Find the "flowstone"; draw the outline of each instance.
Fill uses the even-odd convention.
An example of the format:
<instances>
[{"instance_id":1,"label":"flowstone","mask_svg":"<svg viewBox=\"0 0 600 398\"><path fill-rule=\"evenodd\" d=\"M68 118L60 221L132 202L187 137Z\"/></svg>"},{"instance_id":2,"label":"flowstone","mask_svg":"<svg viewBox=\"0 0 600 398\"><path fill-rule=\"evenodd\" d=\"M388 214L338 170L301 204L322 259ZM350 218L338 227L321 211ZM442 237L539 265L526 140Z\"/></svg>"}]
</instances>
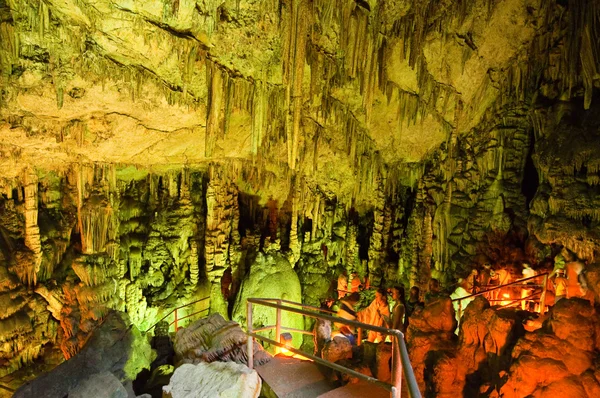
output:
<instances>
[{"instance_id":1,"label":"flowstone","mask_svg":"<svg viewBox=\"0 0 600 398\"><path fill-rule=\"evenodd\" d=\"M247 325L247 308L246 303L248 298L260 298L283 299L295 302L302 302L300 281L296 273L286 258L278 253L268 254L259 253L255 261L251 266L249 275L244 279L234 308L233 319L242 325ZM268 307L253 305L253 328L276 324L276 310ZM304 329L304 321L302 316L283 311L282 316L282 326L298 329ZM299 334L293 334L293 346L298 348L303 340ZM274 332L270 331L268 338L275 339Z\"/></svg>"}]
</instances>

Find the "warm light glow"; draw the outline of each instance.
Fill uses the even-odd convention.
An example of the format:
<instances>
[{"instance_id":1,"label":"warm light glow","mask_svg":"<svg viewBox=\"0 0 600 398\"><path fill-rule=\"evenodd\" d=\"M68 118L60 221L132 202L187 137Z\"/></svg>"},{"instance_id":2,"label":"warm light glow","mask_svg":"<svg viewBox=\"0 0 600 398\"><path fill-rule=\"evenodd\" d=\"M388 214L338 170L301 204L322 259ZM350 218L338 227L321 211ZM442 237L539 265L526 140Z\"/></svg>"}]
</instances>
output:
<instances>
[{"instance_id":1,"label":"warm light glow","mask_svg":"<svg viewBox=\"0 0 600 398\"><path fill-rule=\"evenodd\" d=\"M308 358L298 354L295 354L287 349L287 348L282 347L278 347L279 355L283 355L287 357L288 357L305 361L311 361L312 363L312 360Z\"/></svg>"}]
</instances>

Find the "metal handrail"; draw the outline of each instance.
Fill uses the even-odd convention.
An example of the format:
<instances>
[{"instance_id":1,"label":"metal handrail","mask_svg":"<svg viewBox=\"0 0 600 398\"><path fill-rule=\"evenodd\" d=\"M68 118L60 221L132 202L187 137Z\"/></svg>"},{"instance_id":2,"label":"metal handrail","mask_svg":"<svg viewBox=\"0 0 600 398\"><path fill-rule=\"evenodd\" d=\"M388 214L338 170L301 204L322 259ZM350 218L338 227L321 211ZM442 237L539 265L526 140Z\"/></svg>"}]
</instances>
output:
<instances>
[{"instance_id":1,"label":"metal handrail","mask_svg":"<svg viewBox=\"0 0 600 398\"><path fill-rule=\"evenodd\" d=\"M507 304L501 305L500 308L508 308L519 302L530 300L536 296L541 295L541 292L534 292L534 293L528 296L520 298L509 299L503 300L498 300L501 301L511 301Z\"/></svg>"},{"instance_id":2,"label":"metal handrail","mask_svg":"<svg viewBox=\"0 0 600 398\"><path fill-rule=\"evenodd\" d=\"M202 298L183 305L177 307L173 309L150 327L143 332L146 333L153 329L157 324L161 322L175 312L175 320L168 325L170 326L175 323L176 324L180 320L185 319L202 312L208 310L208 309L201 310L196 312L192 314L187 315L182 318L177 318L177 311L183 308L188 307L199 302L210 299L210 295L206 297ZM174 328L177 329L177 327Z\"/></svg>"},{"instance_id":3,"label":"metal handrail","mask_svg":"<svg viewBox=\"0 0 600 398\"><path fill-rule=\"evenodd\" d=\"M549 273L543 273L530 277L521 279L505 284L496 286L496 287L479 292L463 297L452 299L452 302L458 302L459 307L458 312L458 319L462 318L462 301L470 298L479 296L508 286L519 285L526 281L535 279L543 276L543 281L541 285L527 285L525 286L538 287L542 287L542 291L540 295L540 311L543 315L545 308L546 294L548 278ZM521 301L529 299L527 297L526 298L514 299L517 301ZM507 301L505 300L489 300L492 301Z\"/></svg>"},{"instance_id":4,"label":"metal handrail","mask_svg":"<svg viewBox=\"0 0 600 398\"><path fill-rule=\"evenodd\" d=\"M259 299L262 300L267 301L284 303L299 306L302 308L307 309L311 309L316 311L334 314L336 314L336 312L328 309L324 309L319 307L313 306L307 304L299 303L283 299L270 299L266 298L264 299Z\"/></svg>"},{"instance_id":5,"label":"metal handrail","mask_svg":"<svg viewBox=\"0 0 600 398\"><path fill-rule=\"evenodd\" d=\"M375 384L391 392L393 398L400 398L402 373L406 379L410 396L414 398L422 398L409 358L403 333L396 329L391 329L370 325L355 321L307 310L295 308L280 304L284 302L293 304L302 307L307 307L322 310L314 307L278 299L247 298L247 324L248 334L247 346L248 366L253 369L253 342L255 338L272 344L308 358L318 363L333 369ZM310 317L374 331L392 336L392 350L393 354L392 369L393 384L383 382L350 369L296 349L288 345L267 338L254 333L252 322L252 304L261 305L277 309L276 322L276 336L278 340L282 329L296 331L291 328L285 328L281 326L281 311L286 311ZM261 331L272 329L273 326L260 328Z\"/></svg>"},{"instance_id":6,"label":"metal handrail","mask_svg":"<svg viewBox=\"0 0 600 398\"><path fill-rule=\"evenodd\" d=\"M496 286L496 287L472 294L467 296L454 299L452 299L453 303L455 301L461 301L469 298L474 297L485 294L489 292L493 291L509 286L518 284L528 280L530 280L544 276L548 276L548 273L544 273L530 277L518 280L505 284ZM545 284L541 285L539 286L545 286Z\"/></svg>"}]
</instances>

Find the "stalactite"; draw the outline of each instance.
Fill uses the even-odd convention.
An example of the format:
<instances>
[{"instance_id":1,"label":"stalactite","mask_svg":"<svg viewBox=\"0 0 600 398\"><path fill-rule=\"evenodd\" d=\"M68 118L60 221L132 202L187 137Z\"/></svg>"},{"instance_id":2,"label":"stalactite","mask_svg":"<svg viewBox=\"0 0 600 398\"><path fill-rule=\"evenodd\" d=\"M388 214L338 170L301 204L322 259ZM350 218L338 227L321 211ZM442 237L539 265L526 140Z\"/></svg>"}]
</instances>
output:
<instances>
[{"instance_id":1,"label":"stalactite","mask_svg":"<svg viewBox=\"0 0 600 398\"><path fill-rule=\"evenodd\" d=\"M106 203L106 199L96 196L92 196L87 204L83 208L81 212L82 228L81 234L82 236L82 252L85 254L95 254L107 251L107 244L111 241L111 237L115 234L114 216L112 207Z\"/></svg>"},{"instance_id":2,"label":"stalactite","mask_svg":"<svg viewBox=\"0 0 600 398\"><path fill-rule=\"evenodd\" d=\"M212 157L216 140L221 137L223 132L221 123L222 115L221 115L223 103L223 79L222 72L215 64L211 63L210 68L206 68L210 75L209 94L206 134L205 152L205 156L209 158Z\"/></svg>"},{"instance_id":3,"label":"stalactite","mask_svg":"<svg viewBox=\"0 0 600 398\"><path fill-rule=\"evenodd\" d=\"M303 86L307 32L310 21L309 18L308 5L306 0L295 0L293 5L294 9L294 35L293 76L291 95L291 102L293 117L293 125L291 138L291 142L287 145L291 146L289 164L291 169L295 170L296 166L300 136L301 120L301 115L303 100Z\"/></svg>"},{"instance_id":4,"label":"stalactite","mask_svg":"<svg viewBox=\"0 0 600 398\"><path fill-rule=\"evenodd\" d=\"M191 248L190 261L190 267L189 265L190 273L190 281L193 286L197 285L199 280L198 247L198 243L193 239L190 244Z\"/></svg>"},{"instance_id":5,"label":"stalactite","mask_svg":"<svg viewBox=\"0 0 600 398\"><path fill-rule=\"evenodd\" d=\"M32 170L28 170L25 176L24 196L25 204L24 208L25 224L25 244L31 251L33 256L31 264L20 264L20 268L25 267L28 269L19 269L23 283L34 286L37 282L37 273L39 272L42 261L42 251L39 226L38 225L38 180L37 176Z\"/></svg>"},{"instance_id":6,"label":"stalactite","mask_svg":"<svg viewBox=\"0 0 600 398\"><path fill-rule=\"evenodd\" d=\"M252 128L251 151L253 155L257 155L263 139L265 135L266 125L268 120L266 116L268 103L268 93L265 88L265 84L262 79L254 82L254 96L252 100L253 105L252 108Z\"/></svg>"},{"instance_id":7,"label":"stalactite","mask_svg":"<svg viewBox=\"0 0 600 398\"><path fill-rule=\"evenodd\" d=\"M345 261L347 269L353 270L357 270L359 264L358 249L359 251L358 241L357 243L358 230L357 226L352 224L348 227L346 239Z\"/></svg>"}]
</instances>

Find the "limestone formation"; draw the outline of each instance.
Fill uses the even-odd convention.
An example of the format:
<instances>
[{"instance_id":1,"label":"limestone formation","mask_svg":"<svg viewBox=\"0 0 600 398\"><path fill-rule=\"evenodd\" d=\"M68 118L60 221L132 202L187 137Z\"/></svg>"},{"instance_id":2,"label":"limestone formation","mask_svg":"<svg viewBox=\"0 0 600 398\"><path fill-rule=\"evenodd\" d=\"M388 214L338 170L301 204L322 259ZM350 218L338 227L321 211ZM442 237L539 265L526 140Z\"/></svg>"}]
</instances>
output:
<instances>
[{"instance_id":1,"label":"limestone formation","mask_svg":"<svg viewBox=\"0 0 600 398\"><path fill-rule=\"evenodd\" d=\"M247 322L247 312L246 299L251 297L258 298L281 299L297 302L302 302L300 280L285 257L279 254L265 255L259 254L250 269L248 276L243 282L233 310L233 319L244 327ZM265 326L275 325L276 317L275 309L262 306L255 306L253 313L253 327L257 328ZM283 312L281 321L283 326L298 329L304 329L304 317L290 312ZM297 348L301 342L301 336L296 334L293 338L293 346ZM274 329L264 335L277 341L278 337L274 336Z\"/></svg>"},{"instance_id":2,"label":"limestone formation","mask_svg":"<svg viewBox=\"0 0 600 398\"><path fill-rule=\"evenodd\" d=\"M588 302L577 298L560 301L554 306L548 319L541 330L528 334L516 344L512 354L515 360L511 367L507 382L502 388L501 393L508 397L532 395L542 396L558 392L565 396L594 397L600 390L600 383L595 376L598 372L596 362L598 343L598 333L600 329L595 311Z\"/></svg>"},{"instance_id":3,"label":"limestone formation","mask_svg":"<svg viewBox=\"0 0 600 398\"><path fill-rule=\"evenodd\" d=\"M105 321L93 334L81 352L70 360L61 364L51 372L42 376L23 386L15 392L14 397L49 396L66 396L74 390L80 392L92 387L89 377L95 375L102 377L108 372L120 381L131 380L144 368L150 367L150 347L148 343L140 334L137 328L128 326L128 318L114 312L107 316Z\"/></svg>"},{"instance_id":4,"label":"limestone formation","mask_svg":"<svg viewBox=\"0 0 600 398\"><path fill-rule=\"evenodd\" d=\"M112 310L125 312L136 327L149 331L160 318L175 324L174 308L193 303L177 311L177 327L192 324L208 310L245 325L247 297L282 298L315 306L336 295L334 282L343 270L370 277L372 287L420 286L424 294L430 278L437 278L446 293L485 261L518 274L524 261L540 272L551 268L558 252L568 253L582 267L581 278L570 280L570 289L581 289L583 297L599 303L600 181L600 7L597 0L235 0L0 0L0 308L0 377L43 358L42 352L59 350L73 360ZM595 395L595 373L590 325L566 329L560 302L537 341L520 328L524 315L489 307L481 299L473 305L456 341L451 307L445 299L416 314L407 335L421 388L431 394L496 394L505 387L543 396L566 388L574 394ZM542 342L574 355L585 369L547 357L531 360L523 353ZM542 379L514 386L528 365L542 367L558 377L548 385ZM283 325L311 331L313 320L284 315ZM256 309L254 327L273 325L275 312ZM594 320L598 313L582 304L570 304L574 313ZM293 345L311 349L312 339L294 335Z\"/></svg>"},{"instance_id":5,"label":"limestone formation","mask_svg":"<svg viewBox=\"0 0 600 398\"><path fill-rule=\"evenodd\" d=\"M197 321L185 328L178 331L174 340L174 347L178 362L196 364L200 362L231 361L241 364L248 365L247 348L247 336L237 323L232 321L226 321L220 314L216 313ZM254 344L254 366L262 365L270 360L270 356L262 348L260 344Z\"/></svg>"},{"instance_id":6,"label":"limestone formation","mask_svg":"<svg viewBox=\"0 0 600 398\"><path fill-rule=\"evenodd\" d=\"M449 298L442 297L426 305L424 309L414 313L410 318L410 322L406 337L407 344L411 349L409 353L412 366L421 391L426 391L425 378L427 374L426 369L428 356L435 352L452 350L454 346L454 330L456 326L452 304Z\"/></svg>"},{"instance_id":7,"label":"limestone formation","mask_svg":"<svg viewBox=\"0 0 600 398\"><path fill-rule=\"evenodd\" d=\"M262 382L256 371L249 368L243 365L230 362L214 362L212 363L200 363L196 365L186 364L179 367L172 376L169 384L163 388L165 397L174 398L226 397L240 397L257 398L260 394Z\"/></svg>"}]
</instances>

